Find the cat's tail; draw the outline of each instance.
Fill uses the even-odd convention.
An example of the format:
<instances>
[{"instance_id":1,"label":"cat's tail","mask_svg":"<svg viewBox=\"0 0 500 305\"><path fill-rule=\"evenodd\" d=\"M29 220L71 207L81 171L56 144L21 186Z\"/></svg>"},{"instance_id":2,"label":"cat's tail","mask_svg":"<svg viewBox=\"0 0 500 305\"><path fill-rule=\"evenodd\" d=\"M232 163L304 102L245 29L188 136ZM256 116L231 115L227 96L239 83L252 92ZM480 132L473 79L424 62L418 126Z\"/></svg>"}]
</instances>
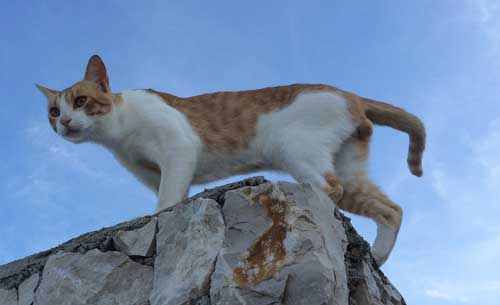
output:
<instances>
[{"instance_id":1,"label":"cat's tail","mask_svg":"<svg viewBox=\"0 0 500 305\"><path fill-rule=\"evenodd\" d=\"M365 98L362 98L366 115L374 124L388 126L407 133L410 141L407 161L410 172L414 175L419 177L423 175L422 164L422 160L426 139L426 134L424 125L418 117L398 107L385 103Z\"/></svg>"}]
</instances>

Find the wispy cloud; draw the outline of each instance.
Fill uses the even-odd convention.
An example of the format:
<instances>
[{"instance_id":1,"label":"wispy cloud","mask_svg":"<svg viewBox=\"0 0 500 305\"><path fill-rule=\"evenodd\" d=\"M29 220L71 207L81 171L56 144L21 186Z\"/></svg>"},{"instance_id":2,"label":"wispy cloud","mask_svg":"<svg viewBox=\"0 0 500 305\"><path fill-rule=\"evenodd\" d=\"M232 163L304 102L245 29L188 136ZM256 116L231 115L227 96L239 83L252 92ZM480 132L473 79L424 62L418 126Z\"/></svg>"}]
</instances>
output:
<instances>
[{"instance_id":1,"label":"wispy cloud","mask_svg":"<svg viewBox=\"0 0 500 305\"><path fill-rule=\"evenodd\" d=\"M469 281L444 281L430 285L432 288L425 290L425 295L431 298L445 301L453 303L476 304L491 304L500 297L500 283L498 280L484 281L472 281L470 278Z\"/></svg>"},{"instance_id":2,"label":"wispy cloud","mask_svg":"<svg viewBox=\"0 0 500 305\"><path fill-rule=\"evenodd\" d=\"M442 300L447 301L465 303L470 303L471 301L469 297L463 295L463 290L455 284L442 284L438 287L433 288L431 289L427 289L425 292L426 295L434 299Z\"/></svg>"},{"instance_id":3,"label":"wispy cloud","mask_svg":"<svg viewBox=\"0 0 500 305\"><path fill-rule=\"evenodd\" d=\"M460 142L463 146L459 163L450 162L446 160L434 160L431 172L432 184L443 205L442 209L446 215L441 221L450 228L447 240L452 241L446 248L442 249L449 258L447 262L448 266L439 266L435 272L427 276L428 284L424 285L426 296L451 302L481 304L492 304L493 299L500 297L500 290L498 286L498 274L490 271L500 256L500 227L497 222L500 217L500 205L498 205L500 178L499 174L500 162L498 155L500 151L500 135L497 120L488 123L482 134L475 134L463 135Z\"/></svg>"},{"instance_id":4,"label":"wispy cloud","mask_svg":"<svg viewBox=\"0 0 500 305\"><path fill-rule=\"evenodd\" d=\"M100 169L92 166L87 162L83 152L79 149L69 149L69 145L75 146L73 144L67 143L61 139L53 135L51 130L46 122L32 122L30 126L25 131L26 140L30 143L36 152L42 156L55 163L84 175L99 179L103 179L105 177Z\"/></svg>"},{"instance_id":5,"label":"wispy cloud","mask_svg":"<svg viewBox=\"0 0 500 305\"><path fill-rule=\"evenodd\" d=\"M485 36L489 45L488 52L489 50L489 56L500 56L500 23L498 17L500 14L500 3L495 0L470 0L472 7L477 9L478 16L472 19L479 25L481 31Z\"/></svg>"}]
</instances>

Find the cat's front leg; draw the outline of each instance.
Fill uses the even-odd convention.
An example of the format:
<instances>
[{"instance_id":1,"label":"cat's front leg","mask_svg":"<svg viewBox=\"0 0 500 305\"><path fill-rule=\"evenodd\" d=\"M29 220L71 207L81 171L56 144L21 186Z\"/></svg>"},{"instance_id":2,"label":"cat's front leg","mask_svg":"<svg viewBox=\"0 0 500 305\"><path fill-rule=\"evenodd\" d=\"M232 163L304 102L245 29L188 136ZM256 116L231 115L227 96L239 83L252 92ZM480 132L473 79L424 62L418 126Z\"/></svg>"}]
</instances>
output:
<instances>
[{"instance_id":1,"label":"cat's front leg","mask_svg":"<svg viewBox=\"0 0 500 305\"><path fill-rule=\"evenodd\" d=\"M166 209L185 199L186 195L188 192L196 166L197 159L196 158L196 153L192 150L183 150L183 151L168 159L161 163L161 178L158 196L158 202L156 210L158 212Z\"/></svg>"}]
</instances>

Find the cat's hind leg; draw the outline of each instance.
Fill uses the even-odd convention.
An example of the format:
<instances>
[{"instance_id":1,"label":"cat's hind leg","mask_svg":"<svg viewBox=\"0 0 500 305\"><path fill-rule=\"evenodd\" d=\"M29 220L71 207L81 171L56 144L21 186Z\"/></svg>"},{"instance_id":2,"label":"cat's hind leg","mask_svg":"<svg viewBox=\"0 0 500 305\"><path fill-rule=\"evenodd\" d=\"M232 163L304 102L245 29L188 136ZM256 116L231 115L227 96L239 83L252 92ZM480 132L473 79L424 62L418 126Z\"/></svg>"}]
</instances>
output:
<instances>
[{"instance_id":1,"label":"cat's hind leg","mask_svg":"<svg viewBox=\"0 0 500 305\"><path fill-rule=\"evenodd\" d=\"M339 208L352 213L368 217L375 221L377 225L377 235L372 248L372 254L380 267L387 259L394 247L401 224L402 218L402 209L385 195L380 190L376 185L372 183L366 174L365 170L366 160L368 156L368 149L369 139L361 139L354 136L347 140L344 144L336 157L335 166L339 178L344 187L344 194L341 199L337 204Z\"/></svg>"},{"instance_id":2,"label":"cat's hind leg","mask_svg":"<svg viewBox=\"0 0 500 305\"><path fill-rule=\"evenodd\" d=\"M295 138L294 141L289 141L281 150L279 160L274 163L278 164L278 168L290 174L296 180L301 183L305 183L311 185L315 191L326 193L334 202L338 202L342 196L343 192L343 188L337 176L331 160L332 152L338 150L341 144L332 141L325 143L317 141L310 137L304 137L300 139Z\"/></svg>"},{"instance_id":3,"label":"cat's hind leg","mask_svg":"<svg viewBox=\"0 0 500 305\"><path fill-rule=\"evenodd\" d=\"M299 182L309 184L314 188L329 195L334 201L338 201L342 195L343 191L333 167L332 157L340 148L342 144L356 129L359 124L358 119L353 117L351 104L340 94L329 91L316 91L312 92L305 92L296 97L291 105L276 112L264 115L260 118L257 133L257 143L262 149L264 158L276 168L289 173Z\"/></svg>"}]
</instances>

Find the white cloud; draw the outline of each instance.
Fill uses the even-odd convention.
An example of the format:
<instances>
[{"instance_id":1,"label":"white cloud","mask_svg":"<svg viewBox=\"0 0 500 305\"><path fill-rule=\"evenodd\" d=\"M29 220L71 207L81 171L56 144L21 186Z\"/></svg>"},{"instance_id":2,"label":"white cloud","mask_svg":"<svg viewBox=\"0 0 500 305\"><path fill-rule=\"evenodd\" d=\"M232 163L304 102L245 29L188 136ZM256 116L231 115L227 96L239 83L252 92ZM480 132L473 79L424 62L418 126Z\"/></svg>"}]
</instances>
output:
<instances>
[{"instance_id":1,"label":"white cloud","mask_svg":"<svg viewBox=\"0 0 500 305\"><path fill-rule=\"evenodd\" d=\"M104 183L115 183L120 181L119 179L108 177L99 166L99 162L95 161L94 149L88 145L76 145L68 142L52 134L53 132L47 122L32 122L30 126L25 131L26 140L30 143L32 147L35 151L35 155L39 157L40 164L48 162L51 167L58 168L63 168L75 172L75 175L83 175L87 177L92 178ZM86 157L92 155L91 159Z\"/></svg>"},{"instance_id":2,"label":"white cloud","mask_svg":"<svg viewBox=\"0 0 500 305\"><path fill-rule=\"evenodd\" d=\"M473 23L477 25L481 33L485 37L485 41L488 45L486 57L496 57L500 55L500 23L498 17L500 14L500 3L496 0L469 0L468 2L469 6L464 7L468 11L464 14L470 17Z\"/></svg>"},{"instance_id":3,"label":"white cloud","mask_svg":"<svg viewBox=\"0 0 500 305\"><path fill-rule=\"evenodd\" d=\"M451 74L430 88L422 88L422 96L418 98L428 132L428 149L425 156L426 178L432 188L429 195L436 199L429 211L421 211L425 215L432 215L433 220L423 218L426 228L415 228L410 237L417 238L423 234L426 239L415 239L426 244L410 246L405 250L408 257L393 258L389 278L398 280L395 286L402 289L404 295L420 304L470 304L497 305L500 298L500 288L498 260L500 256L500 121L492 110L497 108L499 76L496 72L500 62L500 2L493 0L470 0L463 12L461 23L455 23L456 28L473 29L475 37L480 44L475 50L481 51L483 71L469 71L466 64L461 72L461 63L456 62L458 73ZM438 241L433 244L431 236ZM471 73L478 78L471 79Z\"/></svg>"},{"instance_id":4,"label":"white cloud","mask_svg":"<svg viewBox=\"0 0 500 305\"><path fill-rule=\"evenodd\" d=\"M461 294L461 291L457 291L462 289L457 289L456 285L440 285L440 287L436 288L429 289L425 291L425 294L430 297L436 299L447 301L451 301L463 303L470 303L470 298Z\"/></svg>"},{"instance_id":5,"label":"white cloud","mask_svg":"<svg viewBox=\"0 0 500 305\"><path fill-rule=\"evenodd\" d=\"M429 285L432 287L425 290L425 295L431 298L451 302L455 302L467 304L491 304L500 297L500 281L496 280L486 281L474 281L472 278L468 281L443 281Z\"/></svg>"},{"instance_id":6,"label":"white cloud","mask_svg":"<svg viewBox=\"0 0 500 305\"><path fill-rule=\"evenodd\" d=\"M482 137L478 140L473 140L471 137L468 139L469 145L474 152L475 156L482 167L484 171L483 182L487 184L492 188L496 188L500 183L500 160L499 156L500 150L500 120L496 120L489 123L487 129Z\"/></svg>"},{"instance_id":7,"label":"white cloud","mask_svg":"<svg viewBox=\"0 0 500 305\"><path fill-rule=\"evenodd\" d=\"M443 203L440 208L443 214L440 225L432 230L437 229L440 234L447 234L445 239L449 244L438 250L443 252L444 260L444 265L440 265L423 276L424 280L419 284L427 297L450 302L477 304L496 304L496 300L500 297L500 287L498 279L499 269L495 272L492 268L498 265L497 261L500 256L500 226L497 221L500 217L500 206L497 201L500 196L500 159L498 155L500 151L500 125L498 120L484 123L485 127L480 134L456 135L456 139L461 148L458 153L462 156L458 161L449 159L445 152L441 160L434 155L430 163L432 187ZM447 230L441 232L441 226L447 226ZM453 153L454 146L448 150Z\"/></svg>"}]
</instances>

